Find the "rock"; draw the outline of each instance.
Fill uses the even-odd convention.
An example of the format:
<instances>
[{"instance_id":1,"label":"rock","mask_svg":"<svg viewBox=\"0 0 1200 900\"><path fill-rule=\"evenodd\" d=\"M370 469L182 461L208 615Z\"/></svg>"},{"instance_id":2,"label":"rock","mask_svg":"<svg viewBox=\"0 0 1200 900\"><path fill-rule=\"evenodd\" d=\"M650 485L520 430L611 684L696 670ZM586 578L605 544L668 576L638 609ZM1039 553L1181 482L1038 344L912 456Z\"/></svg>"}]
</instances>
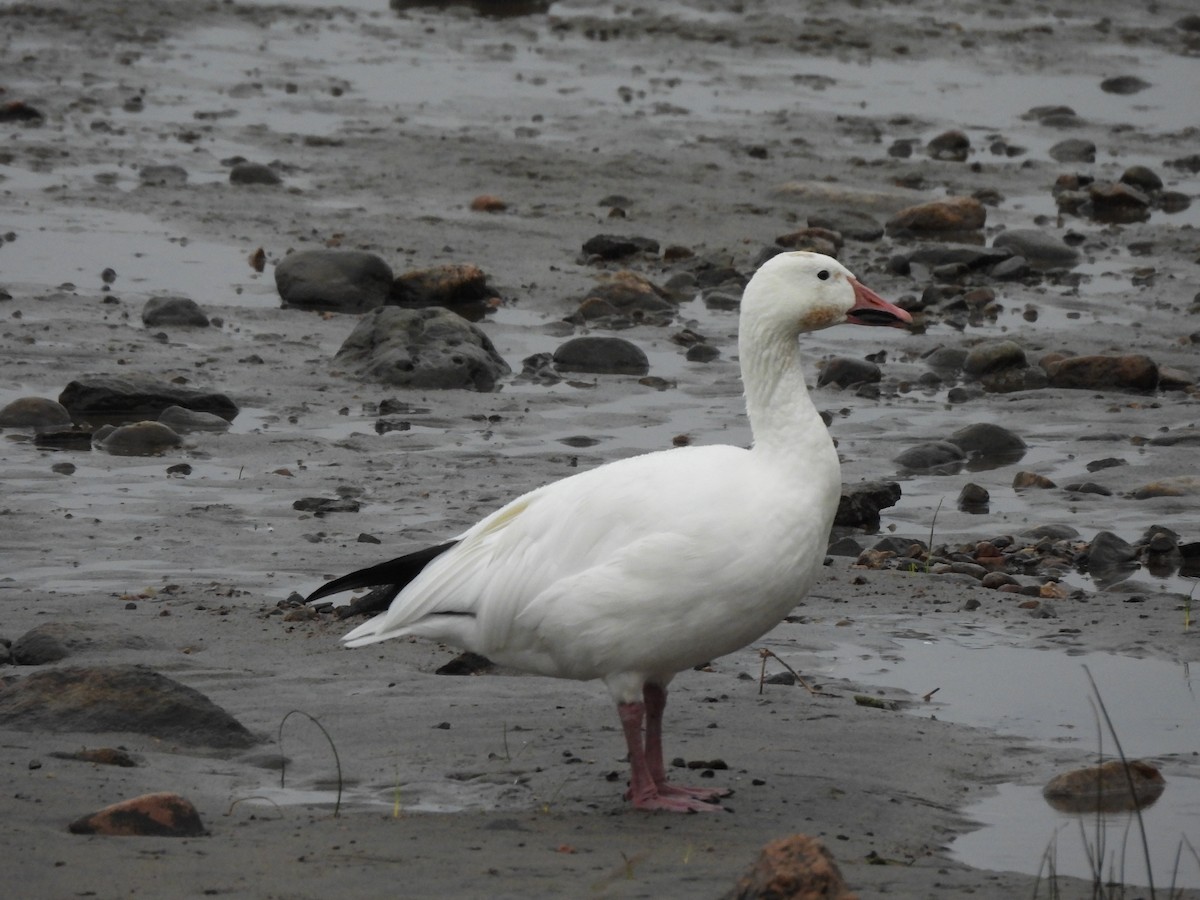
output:
<instances>
[{"instance_id":1,"label":"rock","mask_svg":"<svg viewBox=\"0 0 1200 900\"><path fill-rule=\"evenodd\" d=\"M1023 256L1015 255L998 263L992 267L989 273L990 277L999 281L1017 280L1026 277L1030 272L1030 267L1027 260Z\"/></svg>"},{"instance_id":2,"label":"rock","mask_svg":"<svg viewBox=\"0 0 1200 900\"><path fill-rule=\"evenodd\" d=\"M436 306L451 308L470 320L477 320L499 302L498 294L487 284L487 275L477 266L470 264L448 264L429 268L409 271L398 276L393 283L389 303L409 308ZM472 315L465 312L470 307Z\"/></svg>"},{"instance_id":3,"label":"rock","mask_svg":"<svg viewBox=\"0 0 1200 900\"><path fill-rule=\"evenodd\" d=\"M1013 489L1018 490L1033 487L1041 489L1051 489L1056 487L1056 484L1048 478L1039 474L1027 471L1021 471L1014 476L1013 485Z\"/></svg>"},{"instance_id":4,"label":"rock","mask_svg":"<svg viewBox=\"0 0 1200 900\"><path fill-rule=\"evenodd\" d=\"M1012 256L1012 251L1002 248L993 248L948 244L928 244L916 248L905 256L909 265L920 265L933 269L961 265L968 270L986 269Z\"/></svg>"},{"instance_id":5,"label":"rock","mask_svg":"<svg viewBox=\"0 0 1200 900\"><path fill-rule=\"evenodd\" d=\"M20 731L135 732L190 746L246 748L258 740L234 718L197 691L149 669L133 666L45 668L0 688L0 725Z\"/></svg>"},{"instance_id":6,"label":"rock","mask_svg":"<svg viewBox=\"0 0 1200 900\"><path fill-rule=\"evenodd\" d=\"M1074 814L1102 812L1109 813L1128 812L1148 806L1157 800L1165 788L1165 781L1158 769L1142 760L1132 760L1126 763L1118 759L1096 766L1075 770L1055 777L1043 788L1043 796L1051 806L1060 811Z\"/></svg>"},{"instance_id":7,"label":"rock","mask_svg":"<svg viewBox=\"0 0 1200 900\"><path fill-rule=\"evenodd\" d=\"M1109 77L1103 80L1100 85L1101 90L1107 93L1122 95L1132 95L1151 87L1151 84L1136 76L1128 75Z\"/></svg>"},{"instance_id":8,"label":"rock","mask_svg":"<svg viewBox=\"0 0 1200 900\"><path fill-rule=\"evenodd\" d=\"M1155 390L1158 385L1158 370L1156 364L1146 356L1135 354L1120 356L1104 356L1100 355L1072 357L1047 363L1045 367L1051 386L1059 388L1094 390L1122 390L1146 392Z\"/></svg>"},{"instance_id":9,"label":"rock","mask_svg":"<svg viewBox=\"0 0 1200 900\"><path fill-rule=\"evenodd\" d=\"M1080 162L1091 163L1095 162L1096 147L1093 142L1078 138L1069 138L1055 144L1048 150L1050 157L1059 162Z\"/></svg>"},{"instance_id":10,"label":"rock","mask_svg":"<svg viewBox=\"0 0 1200 900\"><path fill-rule=\"evenodd\" d=\"M994 464L1008 464L1023 458L1028 446L1020 436L1005 428L992 423L972 423L957 430L948 438L948 442L956 446L973 460L984 461Z\"/></svg>"},{"instance_id":11,"label":"rock","mask_svg":"<svg viewBox=\"0 0 1200 900\"><path fill-rule=\"evenodd\" d=\"M501 198L494 195L485 195L477 195L471 202L470 207L471 211L495 213L496 212L502 212L508 209L508 203Z\"/></svg>"},{"instance_id":12,"label":"rock","mask_svg":"<svg viewBox=\"0 0 1200 900\"><path fill-rule=\"evenodd\" d=\"M188 172L182 166L171 164L143 166L139 171L139 180L142 185L154 187L181 187L187 184L188 178Z\"/></svg>"},{"instance_id":13,"label":"rock","mask_svg":"<svg viewBox=\"0 0 1200 900\"><path fill-rule=\"evenodd\" d=\"M969 139L965 133L956 129L944 132L931 140L926 148L929 156L935 159L961 162L966 160L970 152L971 146Z\"/></svg>"},{"instance_id":14,"label":"rock","mask_svg":"<svg viewBox=\"0 0 1200 900\"><path fill-rule=\"evenodd\" d=\"M91 763L99 765L108 765L129 768L138 767L138 761L126 751L114 748L104 748L88 749L84 748L77 751L49 752L50 757Z\"/></svg>"},{"instance_id":15,"label":"rock","mask_svg":"<svg viewBox=\"0 0 1200 900\"><path fill-rule=\"evenodd\" d=\"M10 652L14 665L39 666L58 661L70 655L70 650L56 635L47 630L35 628L17 638L11 645Z\"/></svg>"},{"instance_id":16,"label":"rock","mask_svg":"<svg viewBox=\"0 0 1200 900\"><path fill-rule=\"evenodd\" d=\"M177 434L183 434L191 432L226 432L230 427L230 422L223 418L211 413L189 410L179 406L170 406L161 413L157 419L158 423L167 427Z\"/></svg>"},{"instance_id":17,"label":"rock","mask_svg":"<svg viewBox=\"0 0 1200 900\"><path fill-rule=\"evenodd\" d=\"M793 250L805 250L824 254L836 258L842 242L841 236L835 232L820 228L809 227L775 237L775 242L778 246Z\"/></svg>"},{"instance_id":18,"label":"rock","mask_svg":"<svg viewBox=\"0 0 1200 900\"><path fill-rule=\"evenodd\" d=\"M1146 221L1150 216L1150 198L1141 191L1127 184L1121 183L1104 182L1088 185L1088 195L1091 202L1091 216L1098 221L1119 224Z\"/></svg>"},{"instance_id":19,"label":"rock","mask_svg":"<svg viewBox=\"0 0 1200 900\"><path fill-rule=\"evenodd\" d=\"M283 258L275 268L275 282L284 307L350 313L360 313L385 305L391 296L394 279L392 270L384 260L375 254L363 251L315 249L294 252Z\"/></svg>"},{"instance_id":20,"label":"rock","mask_svg":"<svg viewBox=\"0 0 1200 900\"><path fill-rule=\"evenodd\" d=\"M642 253L658 255L659 243L652 239L641 237L627 237L611 235L598 235L591 238L583 244L582 249L587 258L595 257L605 261L624 259Z\"/></svg>"},{"instance_id":21,"label":"rock","mask_svg":"<svg viewBox=\"0 0 1200 900\"><path fill-rule=\"evenodd\" d=\"M990 494L985 488L972 482L963 486L957 498L957 505L960 510L973 513L987 512L990 501Z\"/></svg>"},{"instance_id":22,"label":"rock","mask_svg":"<svg viewBox=\"0 0 1200 900\"><path fill-rule=\"evenodd\" d=\"M919 444L902 452L894 458L895 462L905 469L917 472L929 472L933 474L952 474L960 470L965 462L966 454L956 445L946 441L935 441Z\"/></svg>"},{"instance_id":23,"label":"rock","mask_svg":"<svg viewBox=\"0 0 1200 900\"><path fill-rule=\"evenodd\" d=\"M863 528L868 531L876 531L880 525L880 510L896 505L902 495L900 486L897 482L881 481L874 481L849 485L843 484L834 524L838 526Z\"/></svg>"},{"instance_id":24,"label":"rock","mask_svg":"<svg viewBox=\"0 0 1200 900\"><path fill-rule=\"evenodd\" d=\"M1126 169L1119 179L1121 183L1127 184L1145 193L1150 194L1161 191L1164 185L1162 180L1157 174L1147 167L1142 165L1135 165Z\"/></svg>"},{"instance_id":25,"label":"rock","mask_svg":"<svg viewBox=\"0 0 1200 900\"><path fill-rule=\"evenodd\" d=\"M1023 368L1028 365L1024 350L1015 342L1008 340L986 342L969 349L963 363L963 370L966 374L976 378L1005 369Z\"/></svg>"},{"instance_id":26,"label":"rock","mask_svg":"<svg viewBox=\"0 0 1200 900\"><path fill-rule=\"evenodd\" d=\"M1106 586L1123 580L1138 568L1138 551L1129 543L1110 531L1101 531L1093 539L1087 552L1086 569L1097 583Z\"/></svg>"},{"instance_id":27,"label":"rock","mask_svg":"<svg viewBox=\"0 0 1200 900\"><path fill-rule=\"evenodd\" d=\"M882 378L882 370L875 363L861 359L846 357L835 357L825 362L818 375L818 386L833 384L843 388L856 384L880 382Z\"/></svg>"},{"instance_id":28,"label":"rock","mask_svg":"<svg viewBox=\"0 0 1200 900\"><path fill-rule=\"evenodd\" d=\"M1134 491L1132 495L1135 499L1148 499L1156 497L1169 497L1192 496L1200 495L1200 477L1185 475L1165 478L1141 486Z\"/></svg>"},{"instance_id":29,"label":"rock","mask_svg":"<svg viewBox=\"0 0 1200 900\"><path fill-rule=\"evenodd\" d=\"M959 196L912 206L901 210L888 220L886 228L888 233L907 232L930 233L977 231L986 223L986 209L980 201L972 197Z\"/></svg>"},{"instance_id":30,"label":"rock","mask_svg":"<svg viewBox=\"0 0 1200 900\"><path fill-rule=\"evenodd\" d=\"M438 307L413 310L386 306L366 315L338 350L334 362L353 371L359 378L404 387L442 389L460 388L486 392L494 390L498 379L511 371L484 332L454 312Z\"/></svg>"},{"instance_id":31,"label":"rock","mask_svg":"<svg viewBox=\"0 0 1200 900\"><path fill-rule=\"evenodd\" d=\"M992 245L1007 249L1023 257L1031 264L1040 268L1069 268L1078 264L1080 255L1078 251L1062 242L1059 238L1040 229L1011 229L1003 232L995 238Z\"/></svg>"},{"instance_id":32,"label":"rock","mask_svg":"<svg viewBox=\"0 0 1200 900\"><path fill-rule=\"evenodd\" d=\"M168 407L177 406L196 411L209 412L231 421L238 415L238 406L224 394L190 388L156 379L149 376L132 374L123 376L97 375L83 375L71 381L57 399L75 418L83 419L128 421L143 418L156 418Z\"/></svg>"},{"instance_id":33,"label":"rock","mask_svg":"<svg viewBox=\"0 0 1200 900\"><path fill-rule=\"evenodd\" d=\"M201 836L206 833L196 808L187 800L176 793L160 792L140 796L111 805L71 823L69 829L71 833L119 836L191 837Z\"/></svg>"},{"instance_id":34,"label":"rock","mask_svg":"<svg viewBox=\"0 0 1200 900\"><path fill-rule=\"evenodd\" d=\"M71 425L71 415L62 404L49 398L35 397L24 397L12 401L0 409L0 428L27 428L40 429Z\"/></svg>"},{"instance_id":35,"label":"rock","mask_svg":"<svg viewBox=\"0 0 1200 900\"><path fill-rule=\"evenodd\" d=\"M1112 496L1112 491L1106 487L1094 482L1087 481L1071 483L1064 486L1063 490L1073 493L1094 494L1105 496Z\"/></svg>"},{"instance_id":36,"label":"rock","mask_svg":"<svg viewBox=\"0 0 1200 900\"><path fill-rule=\"evenodd\" d=\"M720 357L720 350L711 344L703 343L692 345L687 351L686 356L687 361L704 363L711 362Z\"/></svg>"},{"instance_id":37,"label":"rock","mask_svg":"<svg viewBox=\"0 0 1200 900\"><path fill-rule=\"evenodd\" d=\"M233 165L230 171L229 180L231 184L242 185L278 185L282 183L282 179L278 173L268 165L251 162L240 162Z\"/></svg>"},{"instance_id":38,"label":"rock","mask_svg":"<svg viewBox=\"0 0 1200 900\"><path fill-rule=\"evenodd\" d=\"M648 358L642 349L627 340L615 337L587 336L571 339L556 349L553 357L554 365L561 371L585 372L607 374L645 375L649 370Z\"/></svg>"},{"instance_id":39,"label":"rock","mask_svg":"<svg viewBox=\"0 0 1200 900\"><path fill-rule=\"evenodd\" d=\"M826 229L840 234L844 239L865 242L875 241L884 236L884 227L873 217L867 213L852 209L831 209L819 211L808 216L807 223L810 227Z\"/></svg>"},{"instance_id":40,"label":"rock","mask_svg":"<svg viewBox=\"0 0 1200 900\"><path fill-rule=\"evenodd\" d=\"M147 327L164 327L173 326L196 327L209 327L210 321L194 300L181 296L167 296L165 297L153 297L146 301L142 311L142 322Z\"/></svg>"},{"instance_id":41,"label":"rock","mask_svg":"<svg viewBox=\"0 0 1200 900\"><path fill-rule=\"evenodd\" d=\"M109 454L119 456L143 456L158 455L181 446L183 442L179 435L166 425L151 420L118 426L102 438L97 439L97 444Z\"/></svg>"},{"instance_id":42,"label":"rock","mask_svg":"<svg viewBox=\"0 0 1200 900\"><path fill-rule=\"evenodd\" d=\"M566 320L579 324L609 327L626 327L634 323L655 324L666 324L673 320L677 311L675 305L668 300L665 291L640 274L622 270L604 279L589 291L579 302L578 310Z\"/></svg>"},{"instance_id":43,"label":"rock","mask_svg":"<svg viewBox=\"0 0 1200 900\"><path fill-rule=\"evenodd\" d=\"M850 892L832 856L819 840L802 834L797 834L770 842L762 850L757 860L722 900L857 900L857 895Z\"/></svg>"}]
</instances>

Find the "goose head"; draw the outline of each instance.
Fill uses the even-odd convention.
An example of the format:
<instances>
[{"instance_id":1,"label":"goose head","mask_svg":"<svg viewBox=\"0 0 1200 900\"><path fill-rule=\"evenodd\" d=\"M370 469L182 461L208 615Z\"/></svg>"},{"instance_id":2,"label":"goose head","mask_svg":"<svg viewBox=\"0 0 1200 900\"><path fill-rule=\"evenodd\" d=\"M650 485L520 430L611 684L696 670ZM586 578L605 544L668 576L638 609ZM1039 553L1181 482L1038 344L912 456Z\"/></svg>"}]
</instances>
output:
<instances>
[{"instance_id":1,"label":"goose head","mask_svg":"<svg viewBox=\"0 0 1200 900\"><path fill-rule=\"evenodd\" d=\"M911 321L911 315L885 300L864 285L838 261L826 255L805 251L780 253L762 265L749 282L743 295L742 314L744 323L752 323L769 331L793 336L841 324L901 326Z\"/></svg>"}]
</instances>

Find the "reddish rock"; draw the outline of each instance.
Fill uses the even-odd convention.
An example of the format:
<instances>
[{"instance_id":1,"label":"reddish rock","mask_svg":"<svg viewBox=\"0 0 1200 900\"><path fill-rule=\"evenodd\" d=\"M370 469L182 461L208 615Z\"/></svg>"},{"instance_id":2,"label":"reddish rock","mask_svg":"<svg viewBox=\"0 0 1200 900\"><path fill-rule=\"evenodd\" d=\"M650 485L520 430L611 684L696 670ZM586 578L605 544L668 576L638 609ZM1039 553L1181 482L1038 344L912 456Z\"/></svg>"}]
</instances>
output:
<instances>
[{"instance_id":1,"label":"reddish rock","mask_svg":"<svg viewBox=\"0 0 1200 900\"><path fill-rule=\"evenodd\" d=\"M1138 353L1119 356L1106 356L1100 355L1072 357L1053 362L1046 362L1046 369L1051 386L1060 388L1098 390L1111 389L1141 391L1151 391L1157 388L1159 381L1159 373L1157 365L1147 357Z\"/></svg>"},{"instance_id":2,"label":"reddish rock","mask_svg":"<svg viewBox=\"0 0 1200 900\"><path fill-rule=\"evenodd\" d=\"M1105 182L1088 186L1088 194L1092 204L1093 218L1101 221L1123 223L1143 221L1150 217L1150 200L1148 196L1130 185L1118 182Z\"/></svg>"},{"instance_id":3,"label":"reddish rock","mask_svg":"<svg viewBox=\"0 0 1200 900\"><path fill-rule=\"evenodd\" d=\"M196 808L187 800L176 793L163 792L143 795L111 805L71 823L69 829L72 833L123 836L194 837L206 834Z\"/></svg>"},{"instance_id":4,"label":"reddish rock","mask_svg":"<svg viewBox=\"0 0 1200 900\"><path fill-rule=\"evenodd\" d=\"M1125 812L1143 808L1156 801L1165 788L1165 781L1157 768L1141 760L1130 760L1127 765L1120 760L1113 760L1098 766L1075 770L1055 777L1043 788L1043 795L1049 804L1060 811L1074 813L1107 812Z\"/></svg>"},{"instance_id":5,"label":"reddish rock","mask_svg":"<svg viewBox=\"0 0 1200 900\"><path fill-rule=\"evenodd\" d=\"M508 205L505 201L498 197L493 195L479 195L473 199L470 205L471 210L483 212L499 212L507 210Z\"/></svg>"},{"instance_id":6,"label":"reddish rock","mask_svg":"<svg viewBox=\"0 0 1200 900\"><path fill-rule=\"evenodd\" d=\"M849 891L832 856L819 840L802 834L797 834L768 843L762 850L756 862L737 883L733 890L725 895L724 900L857 900L857 895Z\"/></svg>"},{"instance_id":7,"label":"reddish rock","mask_svg":"<svg viewBox=\"0 0 1200 900\"><path fill-rule=\"evenodd\" d=\"M836 258L843 243L842 236L838 233L829 229L813 227L807 227L799 230L778 236L774 239L777 245L794 250L807 250L824 254Z\"/></svg>"},{"instance_id":8,"label":"reddish rock","mask_svg":"<svg viewBox=\"0 0 1200 900\"><path fill-rule=\"evenodd\" d=\"M1039 474L1027 471L1021 471L1016 474L1013 481L1013 488L1018 490L1033 487L1044 489L1056 488L1056 484L1048 478Z\"/></svg>"},{"instance_id":9,"label":"reddish rock","mask_svg":"<svg viewBox=\"0 0 1200 900\"><path fill-rule=\"evenodd\" d=\"M397 276L393 283L388 302L407 307L426 307L431 306L458 307L470 304L496 305L500 302L495 291L487 285L487 276L479 267L472 264L446 264L425 269L413 270Z\"/></svg>"},{"instance_id":10,"label":"reddish rock","mask_svg":"<svg viewBox=\"0 0 1200 900\"><path fill-rule=\"evenodd\" d=\"M983 228L986 221L986 209L980 201L972 197L953 197L909 207L898 212L887 223L887 232L907 231L918 232L956 232L975 231Z\"/></svg>"}]
</instances>

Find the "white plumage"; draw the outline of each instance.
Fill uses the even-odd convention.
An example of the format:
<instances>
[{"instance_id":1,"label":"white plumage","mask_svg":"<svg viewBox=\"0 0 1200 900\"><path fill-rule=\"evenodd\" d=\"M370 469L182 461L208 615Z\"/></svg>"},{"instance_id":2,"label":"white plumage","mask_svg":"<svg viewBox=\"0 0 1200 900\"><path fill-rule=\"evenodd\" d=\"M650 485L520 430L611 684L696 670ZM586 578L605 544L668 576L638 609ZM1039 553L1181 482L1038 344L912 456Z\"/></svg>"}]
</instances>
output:
<instances>
[{"instance_id":1,"label":"white plumage","mask_svg":"<svg viewBox=\"0 0 1200 900\"><path fill-rule=\"evenodd\" d=\"M399 591L387 611L352 630L343 639L350 648L409 634L451 643L513 668L556 677L603 680L617 703L629 746L632 775L629 796L637 807L708 811L721 790L680 788L666 781L662 763L661 719L666 687L676 673L745 646L779 623L811 587L820 570L841 487L837 452L807 392L797 339L801 333L838 324L900 324L910 317L865 288L839 262L819 254L799 252L778 255L763 265L744 289L739 326L739 353L754 445L684 447L616 461L530 491L488 516L449 544L343 577L314 592L310 600L350 588L389 583Z\"/></svg>"}]
</instances>

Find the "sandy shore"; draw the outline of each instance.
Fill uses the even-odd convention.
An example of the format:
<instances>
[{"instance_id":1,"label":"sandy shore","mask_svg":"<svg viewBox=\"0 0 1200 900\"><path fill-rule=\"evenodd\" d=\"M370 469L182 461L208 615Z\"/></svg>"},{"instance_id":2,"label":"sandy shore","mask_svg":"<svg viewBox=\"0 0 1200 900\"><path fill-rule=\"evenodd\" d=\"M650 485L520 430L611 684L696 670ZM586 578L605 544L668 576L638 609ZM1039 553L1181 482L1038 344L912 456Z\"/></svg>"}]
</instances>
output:
<instances>
[{"instance_id":1,"label":"sandy shore","mask_svg":"<svg viewBox=\"0 0 1200 900\"><path fill-rule=\"evenodd\" d=\"M498 18L420 10L398 13L357 0L350 7L117 3L1 7L0 87L42 119L0 123L0 288L0 405L22 396L54 397L80 373L137 371L224 391L242 408L229 434L189 436L185 451L159 459L39 450L17 429L0 441L0 636L12 640L40 625L65 622L87 637L62 664L143 664L204 692L264 739L254 752L230 754L127 734L0 732L8 876L27 896L434 897L719 897L771 839L800 831L824 839L860 896L1004 898L1032 894L1038 863L968 865L954 843L977 827L973 803L1094 760L1094 730L1036 730L1016 671L991 689L1010 706L1003 725L954 677L902 687L901 662L952 645L1040 653L1062 665L1043 690L1086 711L1088 692L1064 690L1084 653L1164 663L1188 686L1198 631L1183 626L1190 579L1141 573L1109 592L1073 570L1046 619L968 577L857 568L836 556L818 590L762 643L823 687L821 696L760 681L755 647L678 678L668 713L668 757L727 763L712 778L736 789L723 816L639 815L623 806L623 743L604 688L498 672L464 679L434 675L453 650L401 641L348 653L337 644L348 623L279 612L278 604L338 573L444 539L512 496L550 479L674 441L744 443L733 314L688 301L672 325L621 331L648 353L656 386L613 375L550 387L509 378L496 393L410 392L348 380L330 361L358 318L280 309L271 270L288 251L326 246L373 250L398 271L456 261L481 266L506 302L481 324L513 369L576 332L562 322L605 269L582 258L580 246L595 234L643 235L748 272L761 249L820 209L867 211L881 222L902 206L950 194L988 196L986 240L1008 227L1079 236L1075 276L995 282L996 314L964 323L933 313L920 334L839 328L813 337L811 363L872 354L884 372L878 397L822 386L848 480L898 479L905 495L884 517L882 532L954 544L1054 523L1136 539L1153 523L1198 540L1195 494L1133 499L1139 485L1196 475L1194 443L1153 441L1195 426L1196 206L1119 227L1057 213L1051 187L1065 173L1114 180L1132 164L1153 168L1168 189L1195 198L1200 183L1181 161L1198 151L1187 78L1197 53L1185 3L1160 3L1151 14L1110 2L1067 12L961 3L814 8L801 20L784 4L671 4L657 12L560 2L548 14ZM951 384L921 382L926 353L1008 337L1029 354L1141 352L1182 377L1182 388L1144 394L1047 388L951 400ZM195 802L211 834L184 840L82 838L66 823L105 804L152 790L177 790ZM1031 448L1020 462L944 475L900 471L897 452L985 420L1019 433ZM1200 722L1193 696L1147 726L1135 713L1166 702L1153 692L1124 703L1168 782L1167 794L1195 804ZM840 258L882 295L916 300L932 279L888 263L915 245L887 237L846 243ZM190 296L219 321L209 329L143 329L143 302L163 292ZM121 770L51 756L83 747L125 746L142 764ZM275 164L282 186L230 186L229 161L238 157ZM397 396L414 406L410 431L376 434L373 404ZM1111 493L1012 490L1022 468L1060 483L1091 478ZM964 163L930 158L925 143L951 128L964 130L972 149ZM688 363L671 336L688 326L721 350L713 363ZM360 512L313 517L292 504L341 492L361 500ZM1066 137L1095 142L1095 162L1059 163L1048 150ZM344 768L340 815L332 814L337 775L326 739L302 716L278 724L294 708L321 720ZM960 511L953 500L969 480L992 492L988 515ZM1079 121L1060 129L1023 114L1054 103L1073 106ZM149 165L182 166L186 184L145 187L139 175ZM1076 843L1075 827L1046 808L1028 826ZM1151 85L1135 95L1100 91L1104 79L1135 74ZM660 283L679 268L648 256L627 264ZM1184 861L1187 897L1200 896L1200 863ZM500 214L468 208L483 193L507 202ZM1091 896L1085 881L1060 878L1061 896ZM889 711L855 703L861 693L899 702ZM1107 456L1127 464L1089 473L1087 463ZM268 264L257 274L247 260L262 247Z\"/></svg>"}]
</instances>

